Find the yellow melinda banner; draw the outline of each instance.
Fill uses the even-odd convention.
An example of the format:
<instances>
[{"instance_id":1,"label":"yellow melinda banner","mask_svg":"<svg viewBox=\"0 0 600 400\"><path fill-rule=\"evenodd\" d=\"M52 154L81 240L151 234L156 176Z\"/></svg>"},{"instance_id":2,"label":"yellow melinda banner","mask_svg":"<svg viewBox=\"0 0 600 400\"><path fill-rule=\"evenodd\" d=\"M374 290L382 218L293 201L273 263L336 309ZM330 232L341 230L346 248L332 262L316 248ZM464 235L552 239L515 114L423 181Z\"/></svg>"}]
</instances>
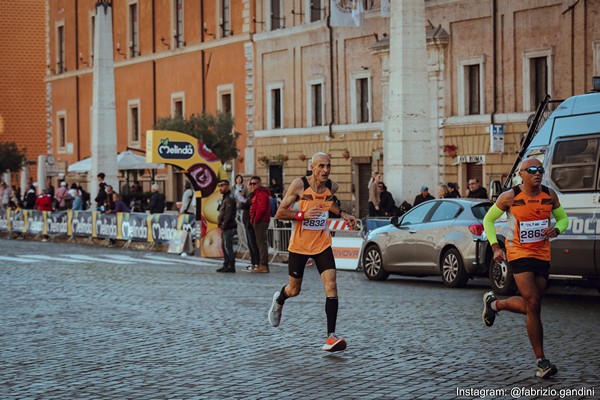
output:
<instances>
[{"instance_id":1,"label":"yellow melinda banner","mask_svg":"<svg viewBox=\"0 0 600 400\"><path fill-rule=\"evenodd\" d=\"M185 170L195 190L200 191L203 197L208 197L215 191L219 179L227 178L221 162L217 156L200 141L190 135L179 132L171 131L161 131L152 130L147 131L146 160L150 162L164 163L177 166Z\"/></svg>"},{"instance_id":2,"label":"yellow melinda banner","mask_svg":"<svg viewBox=\"0 0 600 400\"><path fill-rule=\"evenodd\" d=\"M161 163L173 165L183 169L194 188L197 198L202 200L196 202L201 205L200 216L201 235L202 244L196 247L201 247L201 255L209 257L222 257L221 238L220 231L217 227L218 204L222 197L217 188L217 184L220 179L227 179L228 177L219 158L200 141L190 135L174 131L149 130L146 134L146 162Z\"/></svg>"}]
</instances>

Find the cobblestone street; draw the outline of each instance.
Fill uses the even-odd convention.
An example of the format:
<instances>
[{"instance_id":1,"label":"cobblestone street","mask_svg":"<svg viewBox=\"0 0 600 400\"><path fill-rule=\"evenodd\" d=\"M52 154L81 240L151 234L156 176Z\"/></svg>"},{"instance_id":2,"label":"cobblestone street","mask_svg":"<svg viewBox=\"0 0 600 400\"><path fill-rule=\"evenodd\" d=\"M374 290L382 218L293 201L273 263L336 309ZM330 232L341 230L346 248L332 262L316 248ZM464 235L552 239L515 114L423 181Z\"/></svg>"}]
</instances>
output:
<instances>
[{"instance_id":1,"label":"cobblestone street","mask_svg":"<svg viewBox=\"0 0 600 400\"><path fill-rule=\"evenodd\" d=\"M338 271L340 302L338 332L348 340L348 350L332 354L321 351L326 332L323 288L315 268L308 268L302 294L286 303L280 328L271 328L266 316L273 293L287 281L287 266L279 264L272 265L270 274L249 274L238 271L247 264L239 261L237 274L217 274L219 261L139 251L70 244L0 239L0 270L2 315L1 340L0 399L148 399L295 398L392 399L433 398L557 398L568 389L588 389L563 398L600 398L599 372L600 368L600 294L589 288L551 287L543 305L546 354L560 369L555 378L545 381L534 378L534 362L522 316L502 312L493 327L485 328L481 320L482 294L489 289L480 280L463 289L446 289L440 279L392 278L385 282L370 282L359 272ZM515 387L539 390L519 397L510 391Z\"/></svg>"}]
</instances>

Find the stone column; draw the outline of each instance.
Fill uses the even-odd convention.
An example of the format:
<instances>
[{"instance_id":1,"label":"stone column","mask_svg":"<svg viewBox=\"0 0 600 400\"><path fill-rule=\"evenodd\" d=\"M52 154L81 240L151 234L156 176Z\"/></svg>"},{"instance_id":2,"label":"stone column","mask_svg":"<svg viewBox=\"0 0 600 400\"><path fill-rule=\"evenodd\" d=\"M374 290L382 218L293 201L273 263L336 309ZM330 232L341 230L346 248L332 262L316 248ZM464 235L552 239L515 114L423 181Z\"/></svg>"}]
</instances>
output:
<instances>
[{"instance_id":1,"label":"stone column","mask_svg":"<svg viewBox=\"0 0 600 400\"><path fill-rule=\"evenodd\" d=\"M106 176L104 181L113 186L115 191L119 192L117 160L117 142L115 96L113 47L112 24L112 2L105 0L96 2L93 81L92 135L91 142L92 168L90 172L90 191L92 202L98 191L97 173L103 172Z\"/></svg>"},{"instance_id":2,"label":"stone column","mask_svg":"<svg viewBox=\"0 0 600 400\"><path fill-rule=\"evenodd\" d=\"M432 132L430 125L426 41L425 4L422 0L404 0L393 4L390 26L390 48L389 109L384 136L384 179L397 204L404 200L412 203L422 185L429 186L433 194L438 180L438 167L436 146L437 140L437 132Z\"/></svg>"}]
</instances>

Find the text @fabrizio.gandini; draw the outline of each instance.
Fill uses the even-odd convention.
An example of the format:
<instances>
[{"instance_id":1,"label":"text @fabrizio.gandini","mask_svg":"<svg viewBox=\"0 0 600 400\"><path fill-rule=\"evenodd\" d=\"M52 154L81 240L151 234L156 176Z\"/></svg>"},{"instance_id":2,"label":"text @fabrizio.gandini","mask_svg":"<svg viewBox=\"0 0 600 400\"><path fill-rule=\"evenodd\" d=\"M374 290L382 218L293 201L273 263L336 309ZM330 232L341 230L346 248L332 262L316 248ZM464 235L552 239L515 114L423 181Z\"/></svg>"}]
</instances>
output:
<instances>
[{"instance_id":1,"label":"text @fabrizio.gandini","mask_svg":"<svg viewBox=\"0 0 600 400\"><path fill-rule=\"evenodd\" d=\"M517 386L510 388L477 388L473 387L465 388L456 387L456 397L482 398L481 399L489 398L508 397L514 399L518 399L524 397L536 397L538 396L564 399L585 397L595 397L595 387L561 388L550 388L523 386Z\"/></svg>"}]
</instances>

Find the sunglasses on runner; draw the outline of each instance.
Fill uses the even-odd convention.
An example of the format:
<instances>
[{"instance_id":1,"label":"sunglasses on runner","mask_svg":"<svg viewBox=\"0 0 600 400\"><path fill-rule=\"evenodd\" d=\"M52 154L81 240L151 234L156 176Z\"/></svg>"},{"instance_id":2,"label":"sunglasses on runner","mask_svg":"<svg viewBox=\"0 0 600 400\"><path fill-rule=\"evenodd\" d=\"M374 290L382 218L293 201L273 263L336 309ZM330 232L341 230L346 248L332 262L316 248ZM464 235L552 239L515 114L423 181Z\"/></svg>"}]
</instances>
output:
<instances>
[{"instance_id":1,"label":"sunglasses on runner","mask_svg":"<svg viewBox=\"0 0 600 400\"><path fill-rule=\"evenodd\" d=\"M530 167L525 169L522 171L526 171L529 175L530 174L534 175L537 171L538 172L541 174L544 174L545 170L543 167Z\"/></svg>"}]
</instances>

